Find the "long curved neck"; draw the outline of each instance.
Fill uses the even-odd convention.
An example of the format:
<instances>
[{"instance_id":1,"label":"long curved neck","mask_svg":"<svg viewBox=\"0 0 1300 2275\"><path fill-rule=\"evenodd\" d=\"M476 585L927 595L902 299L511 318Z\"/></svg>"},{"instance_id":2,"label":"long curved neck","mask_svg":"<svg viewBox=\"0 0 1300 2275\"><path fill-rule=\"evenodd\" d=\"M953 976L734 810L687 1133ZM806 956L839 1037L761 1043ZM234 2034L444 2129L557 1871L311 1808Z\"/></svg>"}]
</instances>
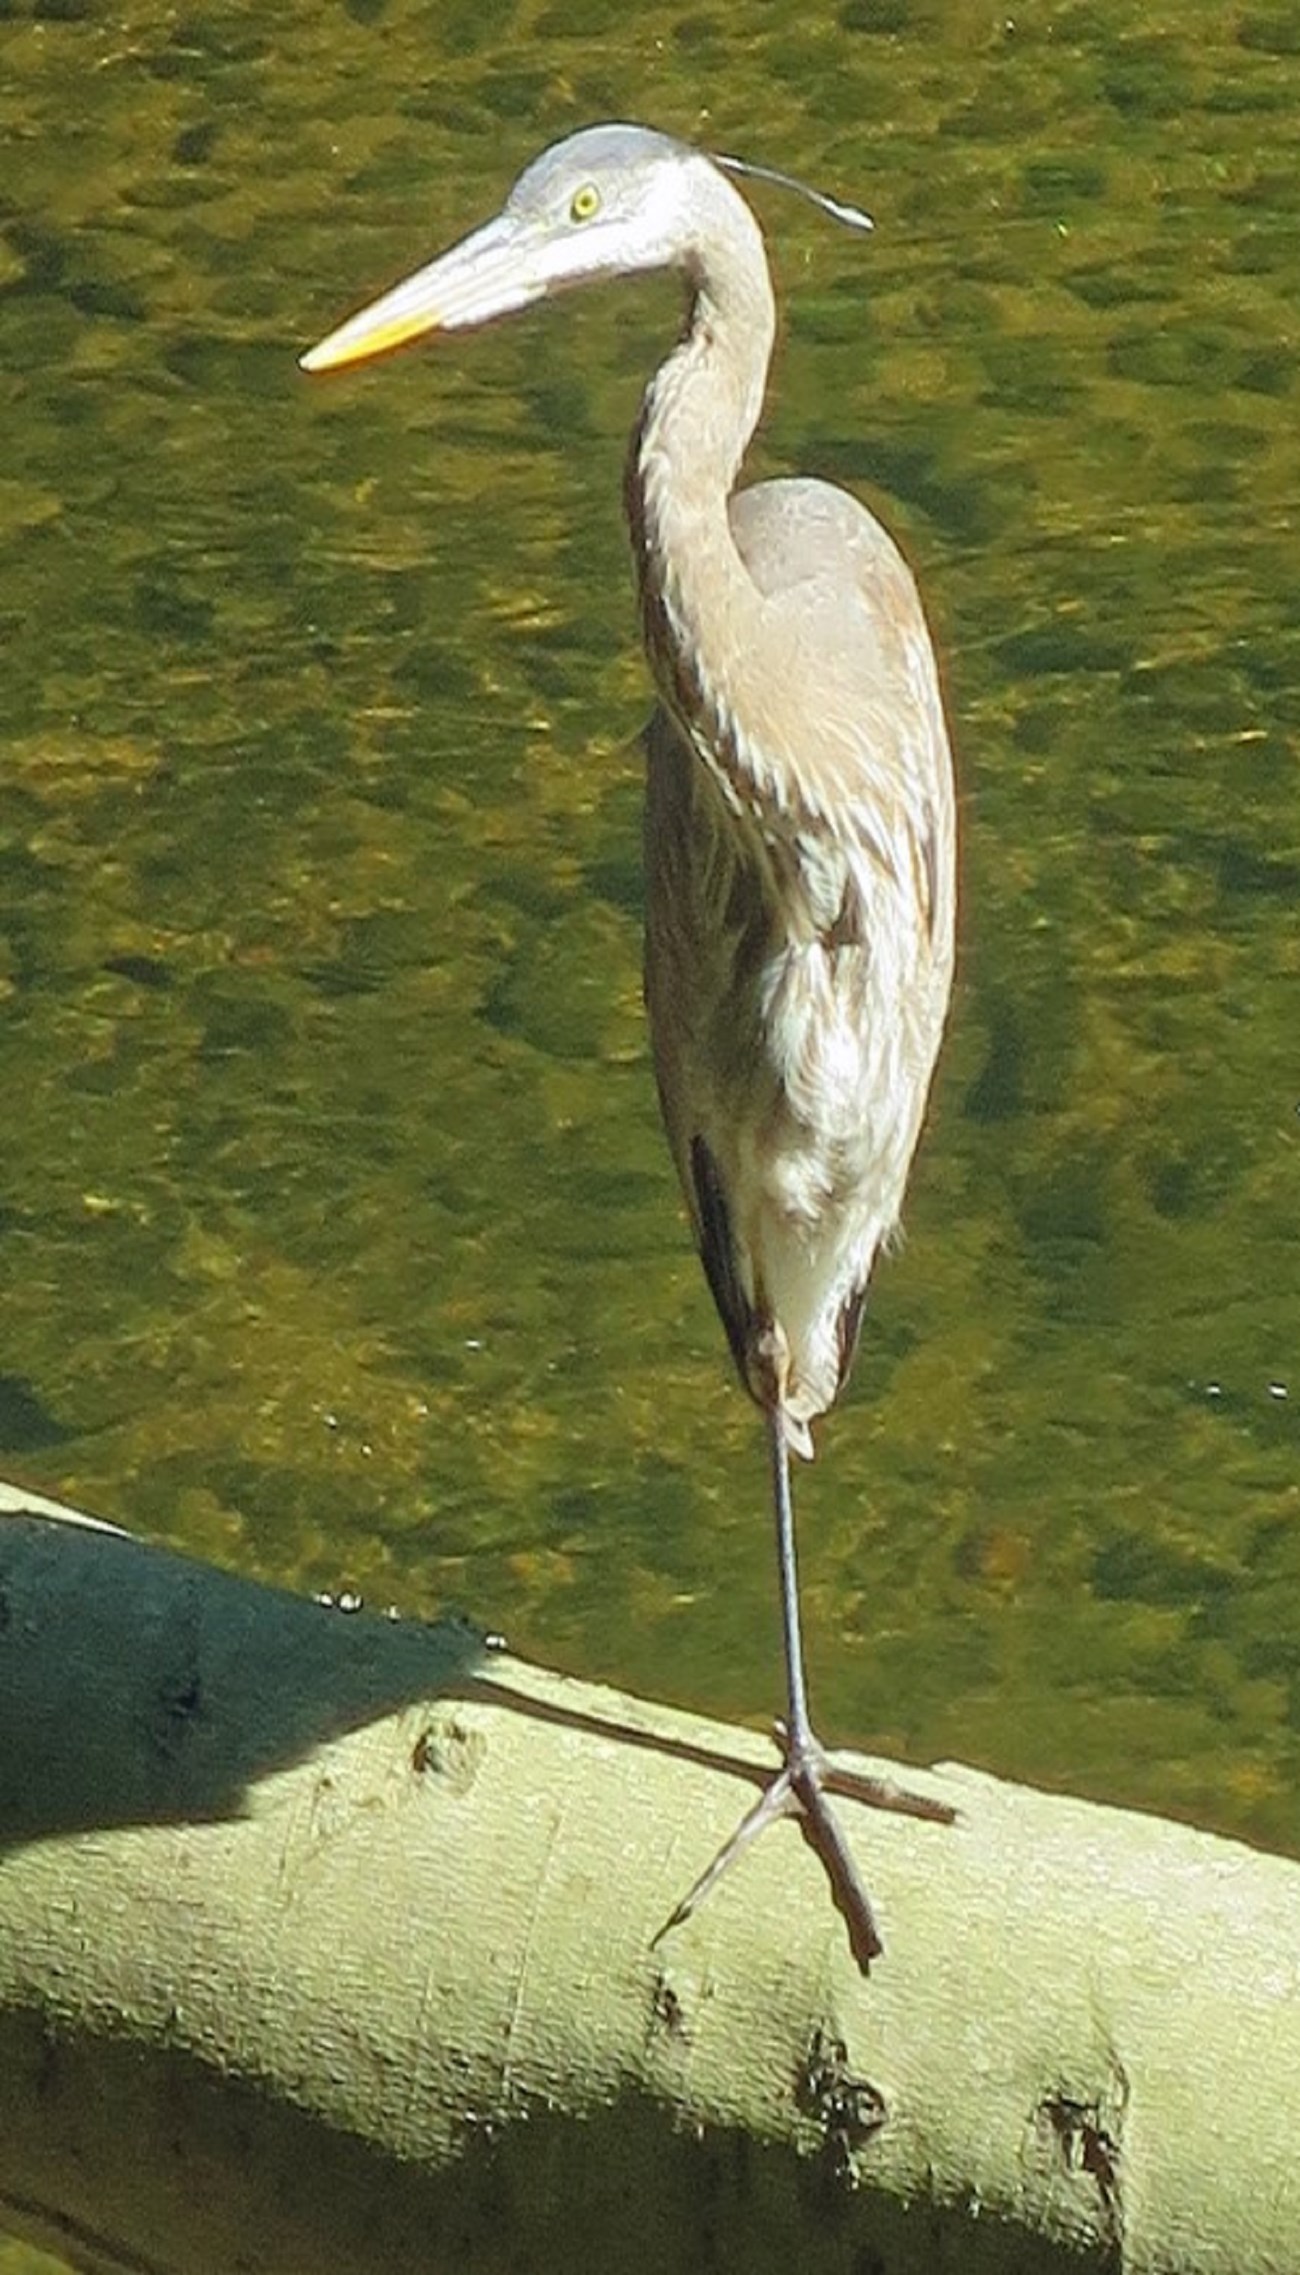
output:
<instances>
[{"instance_id":1,"label":"long curved neck","mask_svg":"<svg viewBox=\"0 0 1300 2275\"><path fill-rule=\"evenodd\" d=\"M646 650L662 699L703 755L730 775L735 755L727 665L744 656L747 630L761 601L735 544L727 509L731 491L760 413L775 331L775 307L761 233L743 200L719 179L717 203L699 230L687 267L693 295L685 336L649 384L630 446L625 497L637 569Z\"/></svg>"}]
</instances>

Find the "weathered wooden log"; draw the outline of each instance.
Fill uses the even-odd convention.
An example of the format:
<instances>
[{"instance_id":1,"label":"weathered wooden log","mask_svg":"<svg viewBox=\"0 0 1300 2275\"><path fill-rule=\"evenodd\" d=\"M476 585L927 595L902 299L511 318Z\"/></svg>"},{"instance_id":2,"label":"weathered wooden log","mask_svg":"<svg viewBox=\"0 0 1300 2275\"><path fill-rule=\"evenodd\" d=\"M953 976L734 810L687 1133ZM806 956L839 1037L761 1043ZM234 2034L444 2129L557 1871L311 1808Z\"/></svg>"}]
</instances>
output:
<instances>
[{"instance_id":1,"label":"weathered wooden log","mask_svg":"<svg viewBox=\"0 0 1300 2275\"><path fill-rule=\"evenodd\" d=\"M6 1489L0 1512L0 2222L87 2268L193 2275L327 2275L753 2271L1128 2270L1137 2275L1261 2275L1300 2268L1300 1867L1174 1824L1020 1789L953 1765L929 1775L870 1765L957 1805L952 1828L840 1806L878 1903L888 1949L864 1980L798 1826L767 1835L684 1928L654 1937L772 1759L763 1740L566 1680L492 1651L472 1632L326 1608L199 1564Z\"/></svg>"}]
</instances>

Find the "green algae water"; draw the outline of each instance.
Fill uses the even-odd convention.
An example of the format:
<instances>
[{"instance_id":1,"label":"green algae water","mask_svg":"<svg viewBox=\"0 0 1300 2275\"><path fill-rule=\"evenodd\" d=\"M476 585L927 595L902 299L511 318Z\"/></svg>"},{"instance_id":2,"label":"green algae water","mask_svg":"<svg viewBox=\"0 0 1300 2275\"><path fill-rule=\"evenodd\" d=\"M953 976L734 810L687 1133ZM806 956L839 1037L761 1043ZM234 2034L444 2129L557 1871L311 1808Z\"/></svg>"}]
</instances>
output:
<instances>
[{"instance_id":1,"label":"green algae water","mask_svg":"<svg viewBox=\"0 0 1300 2275\"><path fill-rule=\"evenodd\" d=\"M659 1133L640 1005L639 726L648 707L619 502L622 451L643 383L680 321L671 282L616 285L345 380L307 382L294 359L346 311L495 209L526 159L579 124L622 115L790 169L874 212L867 242L760 186L784 329L752 472L813 472L856 486L910 553L943 657L963 796L962 974L901 1254L879 1266L853 1389L797 1480L812 1692L825 1735L1175 1812L1273 1846L1300 1851L1300 419L1297 415L1300 47L1288 9L1088 5L1006 14L958 0L846 0L835 10L520 5L138 9L121 22L71 0L1 22L4 690L0 732L0 1471L241 1570L428 1611L454 1604L552 1664L760 1723L781 1705L762 1433L731 1377Z\"/></svg>"}]
</instances>

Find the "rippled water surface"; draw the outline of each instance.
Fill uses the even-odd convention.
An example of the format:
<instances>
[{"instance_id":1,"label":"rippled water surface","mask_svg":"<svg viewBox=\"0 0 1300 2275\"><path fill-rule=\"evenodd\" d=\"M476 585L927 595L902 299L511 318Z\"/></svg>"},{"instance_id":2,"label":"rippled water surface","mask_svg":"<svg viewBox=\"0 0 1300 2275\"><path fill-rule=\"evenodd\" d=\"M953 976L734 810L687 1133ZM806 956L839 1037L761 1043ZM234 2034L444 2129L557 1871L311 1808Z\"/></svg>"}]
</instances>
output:
<instances>
[{"instance_id":1,"label":"rippled water surface","mask_svg":"<svg viewBox=\"0 0 1300 2275\"><path fill-rule=\"evenodd\" d=\"M827 1733L1175 1811L1294 1851L1300 1726L1300 852L1297 335L1300 49L1289 9L1088 5L1005 14L960 0L850 0L816 20L786 2L698 9L453 5L101 10L68 1L0 28L4 148L0 1000L6 1140L0 1160L0 1469L240 1569L429 1609L452 1600L541 1658L760 1722L780 1701L760 1432L729 1374L659 1134L639 1003L639 725L647 707L618 502L622 451L642 383L679 321L670 282L614 287L352 378L307 382L294 356L349 307L488 213L539 145L595 117L629 115L794 169L874 210L865 243L762 190L785 328L755 469L815 471L856 485L908 547L944 658L963 784L962 980L902 1255L880 1266L855 1386L800 1486L810 1660Z\"/></svg>"}]
</instances>

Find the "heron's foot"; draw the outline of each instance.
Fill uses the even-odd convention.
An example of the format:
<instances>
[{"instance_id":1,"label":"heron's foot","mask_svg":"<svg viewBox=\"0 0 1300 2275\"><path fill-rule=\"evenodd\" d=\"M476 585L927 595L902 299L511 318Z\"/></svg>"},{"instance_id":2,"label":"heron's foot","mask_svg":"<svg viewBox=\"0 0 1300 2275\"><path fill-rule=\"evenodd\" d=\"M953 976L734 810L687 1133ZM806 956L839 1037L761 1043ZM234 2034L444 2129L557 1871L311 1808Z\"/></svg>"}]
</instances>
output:
<instances>
[{"instance_id":1,"label":"heron's foot","mask_svg":"<svg viewBox=\"0 0 1300 2275\"><path fill-rule=\"evenodd\" d=\"M777 1733L785 1752L785 1764L659 1931L655 1941L689 1919L713 1888L769 1825L794 1814L827 1871L836 1905L845 1919L853 1955L864 1973L883 1949L871 1902L828 1796L833 1791L871 1806L941 1822L952 1822L956 1812L944 1804L905 1791L888 1780L879 1779L827 1754L810 1732L796 1740L779 1724Z\"/></svg>"}]
</instances>

